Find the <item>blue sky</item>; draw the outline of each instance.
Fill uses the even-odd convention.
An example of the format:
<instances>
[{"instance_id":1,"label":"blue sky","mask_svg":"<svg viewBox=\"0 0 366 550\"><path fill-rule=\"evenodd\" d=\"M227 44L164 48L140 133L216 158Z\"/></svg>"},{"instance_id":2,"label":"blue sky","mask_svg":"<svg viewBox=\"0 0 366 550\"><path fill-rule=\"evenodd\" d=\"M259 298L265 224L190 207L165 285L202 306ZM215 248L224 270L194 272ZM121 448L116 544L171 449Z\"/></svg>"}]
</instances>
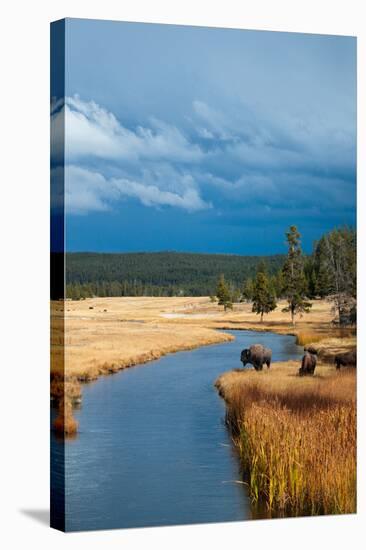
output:
<instances>
[{"instance_id":1,"label":"blue sky","mask_svg":"<svg viewBox=\"0 0 366 550\"><path fill-rule=\"evenodd\" d=\"M68 19L66 23L66 164L65 169L67 250L110 251L171 250L249 254L284 253L284 233L289 224L297 224L303 236L303 246L308 252L314 240L335 225L355 223L356 178L356 39L343 37ZM57 153L55 149L53 175L57 178ZM56 127L61 111L56 108L53 115Z\"/></svg>"}]
</instances>

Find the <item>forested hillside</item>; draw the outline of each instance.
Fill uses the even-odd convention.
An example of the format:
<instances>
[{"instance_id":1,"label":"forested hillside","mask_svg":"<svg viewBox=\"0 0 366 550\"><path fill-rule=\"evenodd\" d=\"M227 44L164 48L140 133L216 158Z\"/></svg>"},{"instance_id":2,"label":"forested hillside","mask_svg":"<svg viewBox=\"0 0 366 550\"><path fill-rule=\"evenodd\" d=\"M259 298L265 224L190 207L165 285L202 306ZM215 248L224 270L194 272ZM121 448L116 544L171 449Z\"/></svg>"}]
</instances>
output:
<instances>
[{"instance_id":1,"label":"forested hillside","mask_svg":"<svg viewBox=\"0 0 366 550\"><path fill-rule=\"evenodd\" d=\"M66 292L68 298L79 299L95 296L210 296L226 308L239 301L252 301L254 310L262 316L276 307L276 299L287 298L293 317L296 311L305 313L310 306L306 300L318 297L328 298L332 301L340 323L343 317L345 323L354 322L356 315L356 231L349 227L336 228L322 236L314 245L311 255L303 255L301 248L301 235L293 225L286 233L289 247L287 255L253 256L167 252L145 253L68 253L66 259Z\"/></svg>"},{"instance_id":2,"label":"forested hillside","mask_svg":"<svg viewBox=\"0 0 366 550\"><path fill-rule=\"evenodd\" d=\"M134 296L138 295L167 296L173 295L192 296L210 295L215 294L218 277L223 274L226 280L236 287L241 288L244 280L254 277L259 263L264 260L269 274L273 275L282 267L285 257L281 255L268 256L264 257L215 254L209 254L166 252L146 253L123 253L115 254L93 253L68 253L66 260L66 271L67 293L68 297L76 298L93 295L102 296Z\"/></svg>"}]
</instances>

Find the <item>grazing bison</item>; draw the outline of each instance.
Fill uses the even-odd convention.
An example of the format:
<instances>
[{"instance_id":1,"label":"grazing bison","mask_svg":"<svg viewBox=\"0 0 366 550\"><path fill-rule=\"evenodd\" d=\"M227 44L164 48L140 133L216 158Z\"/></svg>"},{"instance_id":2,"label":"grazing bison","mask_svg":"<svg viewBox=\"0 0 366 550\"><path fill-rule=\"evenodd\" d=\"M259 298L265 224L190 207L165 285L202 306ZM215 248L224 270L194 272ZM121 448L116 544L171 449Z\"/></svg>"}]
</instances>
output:
<instances>
[{"instance_id":1,"label":"grazing bison","mask_svg":"<svg viewBox=\"0 0 366 550\"><path fill-rule=\"evenodd\" d=\"M357 355L356 350L352 350L354 351L351 351L339 354L336 355L334 361L335 364L337 369L340 369L341 366L350 367L356 367L357 361Z\"/></svg>"},{"instance_id":2,"label":"grazing bison","mask_svg":"<svg viewBox=\"0 0 366 550\"><path fill-rule=\"evenodd\" d=\"M304 348L304 352L308 352L313 355L317 355L317 350L314 346L310 345L309 346L305 346Z\"/></svg>"},{"instance_id":3,"label":"grazing bison","mask_svg":"<svg viewBox=\"0 0 366 550\"><path fill-rule=\"evenodd\" d=\"M316 355L307 351L306 351L302 359L302 361L301 366L299 370L299 376L313 375L316 367L317 359Z\"/></svg>"},{"instance_id":4,"label":"grazing bison","mask_svg":"<svg viewBox=\"0 0 366 550\"><path fill-rule=\"evenodd\" d=\"M254 369L258 371L263 369L263 364L266 364L268 369L271 363L272 353L271 349L265 347L260 344L255 344L249 347L251 348L242 350L241 355L241 360L244 366L249 363L253 365Z\"/></svg>"}]
</instances>

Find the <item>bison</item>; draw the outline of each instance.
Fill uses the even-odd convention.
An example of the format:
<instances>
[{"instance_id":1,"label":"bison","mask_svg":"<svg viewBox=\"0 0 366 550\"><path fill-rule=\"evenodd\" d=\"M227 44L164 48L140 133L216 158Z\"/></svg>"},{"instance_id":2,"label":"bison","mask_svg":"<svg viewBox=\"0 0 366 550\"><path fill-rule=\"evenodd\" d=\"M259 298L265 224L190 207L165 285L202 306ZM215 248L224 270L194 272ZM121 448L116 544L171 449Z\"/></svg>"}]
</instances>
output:
<instances>
[{"instance_id":1,"label":"bison","mask_svg":"<svg viewBox=\"0 0 366 550\"><path fill-rule=\"evenodd\" d=\"M318 351L314 346L310 345L309 346L305 346L304 348L304 352L308 352L313 355L317 355Z\"/></svg>"},{"instance_id":2,"label":"bison","mask_svg":"<svg viewBox=\"0 0 366 550\"><path fill-rule=\"evenodd\" d=\"M336 366L336 369L340 369L341 366L350 367L356 367L357 361L357 355L356 350L355 350L347 352L335 355L335 357L334 362Z\"/></svg>"},{"instance_id":3,"label":"bison","mask_svg":"<svg viewBox=\"0 0 366 550\"><path fill-rule=\"evenodd\" d=\"M263 364L267 364L267 368L270 368L272 353L271 349L267 348L260 344L256 344L249 347L251 348L242 350L241 355L241 361L244 367L248 363L253 365L254 369L258 371L263 369Z\"/></svg>"},{"instance_id":4,"label":"bison","mask_svg":"<svg viewBox=\"0 0 366 550\"><path fill-rule=\"evenodd\" d=\"M307 351L306 351L302 359L301 366L299 370L299 376L313 375L316 367L317 359L316 355Z\"/></svg>"}]
</instances>

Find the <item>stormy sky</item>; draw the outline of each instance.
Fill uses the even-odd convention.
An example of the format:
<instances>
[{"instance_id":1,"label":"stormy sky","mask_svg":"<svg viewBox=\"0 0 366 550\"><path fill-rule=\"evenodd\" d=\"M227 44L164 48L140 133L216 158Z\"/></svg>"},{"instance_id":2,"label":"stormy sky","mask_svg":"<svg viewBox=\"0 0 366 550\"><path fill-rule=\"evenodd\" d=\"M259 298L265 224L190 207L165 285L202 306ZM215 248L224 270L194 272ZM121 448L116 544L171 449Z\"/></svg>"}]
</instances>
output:
<instances>
[{"instance_id":1,"label":"stormy sky","mask_svg":"<svg viewBox=\"0 0 366 550\"><path fill-rule=\"evenodd\" d=\"M284 232L290 224L298 224L306 251L322 233L337 225L355 224L356 174L356 39L347 37L78 20L68 19L66 25L66 91L65 112L66 162L65 169L67 250L113 251L171 250L249 254L284 253ZM56 105L52 115L55 128L61 119L61 108ZM53 177L57 178L57 151L54 147Z\"/></svg>"}]
</instances>

